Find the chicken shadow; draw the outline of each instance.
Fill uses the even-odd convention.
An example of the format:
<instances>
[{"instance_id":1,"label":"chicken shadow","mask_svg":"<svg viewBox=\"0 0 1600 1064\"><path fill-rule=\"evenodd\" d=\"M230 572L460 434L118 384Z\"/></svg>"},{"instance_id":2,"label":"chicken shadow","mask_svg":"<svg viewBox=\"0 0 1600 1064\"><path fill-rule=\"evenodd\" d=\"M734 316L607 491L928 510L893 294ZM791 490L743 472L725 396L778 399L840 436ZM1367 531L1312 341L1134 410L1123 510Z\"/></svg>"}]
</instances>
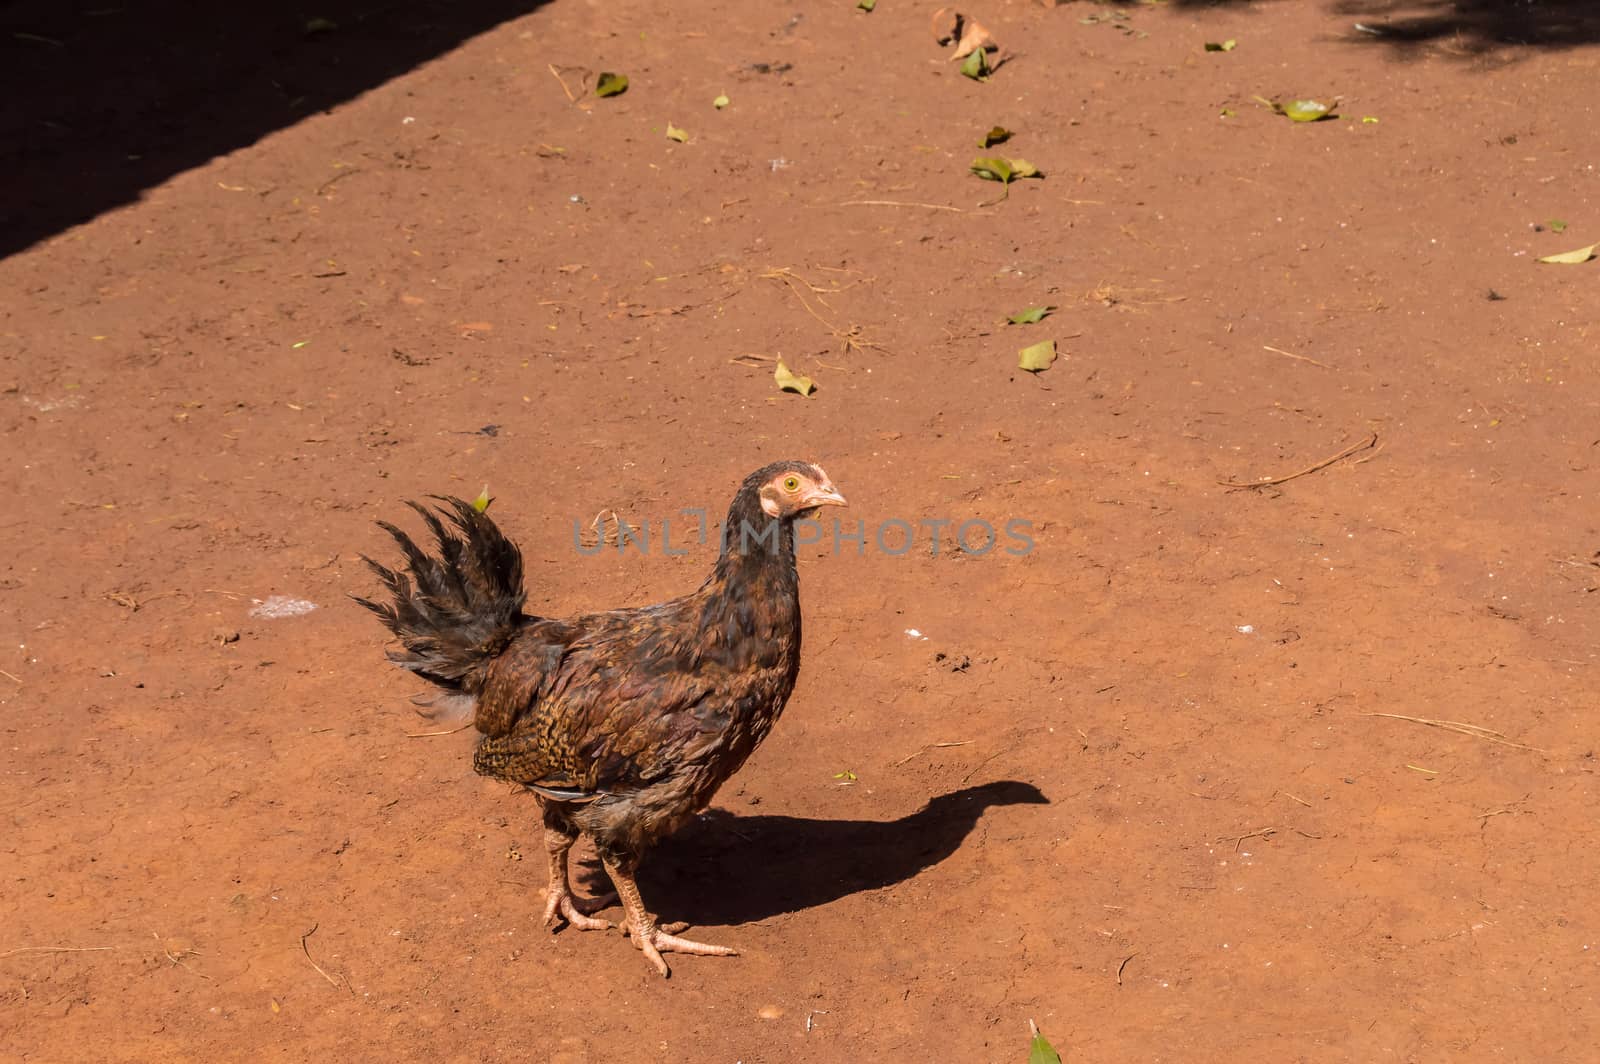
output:
<instances>
[{"instance_id":1,"label":"chicken shadow","mask_svg":"<svg viewBox=\"0 0 1600 1064\"><path fill-rule=\"evenodd\" d=\"M883 888L905 881L953 855L989 808L1022 804L1048 804L1049 800L1033 785L1017 781L1000 781L965 788L933 798L919 811L895 820L830 820L772 815L737 815L724 809L711 809L653 853L640 870L641 888L652 910L696 924L736 925L819 906L856 893Z\"/></svg>"}]
</instances>

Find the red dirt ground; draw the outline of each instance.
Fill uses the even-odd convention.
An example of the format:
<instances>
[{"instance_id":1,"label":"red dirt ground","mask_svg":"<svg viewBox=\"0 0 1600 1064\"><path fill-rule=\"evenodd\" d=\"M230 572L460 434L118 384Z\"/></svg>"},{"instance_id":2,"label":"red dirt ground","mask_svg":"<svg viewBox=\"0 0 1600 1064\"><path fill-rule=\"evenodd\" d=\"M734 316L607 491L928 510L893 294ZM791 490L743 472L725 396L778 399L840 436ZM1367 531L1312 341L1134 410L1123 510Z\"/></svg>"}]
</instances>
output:
<instances>
[{"instance_id":1,"label":"red dirt ground","mask_svg":"<svg viewBox=\"0 0 1600 1064\"><path fill-rule=\"evenodd\" d=\"M1352 28L1401 16L1331 1L1214 8L995 3L970 9L1015 55L986 85L962 78L927 30L932 3L730 5L554 0L332 107L192 168L0 262L6 554L0 573L5 888L0 898L0 1055L15 1060L1023 1061L1032 1018L1069 1061L1578 1060L1600 1042L1594 683L1600 666L1600 378L1595 361L1600 265L1538 265L1536 257L1600 241L1600 51L1589 36L1497 41L1464 20L1415 43ZM787 456L823 462L862 519L1032 521L1030 556L805 552L806 662L789 713L703 821L657 851L644 886L654 907L743 952L736 960L679 957L663 982L622 937L539 929L543 864L533 802L470 771L470 734L416 737L412 679L383 663L381 630L345 596L374 588L357 555L388 550L372 523L426 492L495 493L495 514L526 550L532 607L553 614L666 598L697 585L713 552L579 555L571 528L609 509L636 523L724 503L746 471ZM999 122L1047 177L999 192L966 172L982 131ZM1251 99L1343 94L1340 119L1295 126ZM569 102L549 63L579 92L583 67L629 73L624 96ZM1376 445L1274 489L1228 490L1218 480L1293 474L1375 434ZM1037 378L1014 369L1018 347L1055 338L1062 358ZM820 385L811 399L776 391L769 362L776 355ZM272 595L314 601L314 613L271 620L251 612ZM1040 325L1001 327L1001 317L1040 302L1060 307ZM1398 717L1465 722L1500 734L1473 736Z\"/></svg>"}]
</instances>

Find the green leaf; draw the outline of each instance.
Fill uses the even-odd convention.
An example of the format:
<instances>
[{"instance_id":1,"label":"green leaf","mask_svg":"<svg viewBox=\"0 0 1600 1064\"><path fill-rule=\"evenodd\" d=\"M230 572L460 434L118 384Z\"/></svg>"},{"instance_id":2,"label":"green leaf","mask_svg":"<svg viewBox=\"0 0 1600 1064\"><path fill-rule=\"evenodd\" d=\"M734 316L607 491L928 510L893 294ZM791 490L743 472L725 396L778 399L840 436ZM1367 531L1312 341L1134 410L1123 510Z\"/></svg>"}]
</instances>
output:
<instances>
[{"instance_id":1,"label":"green leaf","mask_svg":"<svg viewBox=\"0 0 1600 1064\"><path fill-rule=\"evenodd\" d=\"M859 0L857 7L861 11L870 13L874 10L877 0Z\"/></svg>"},{"instance_id":2,"label":"green leaf","mask_svg":"<svg viewBox=\"0 0 1600 1064\"><path fill-rule=\"evenodd\" d=\"M609 72L603 72L598 75L595 90L595 95L602 98L624 93L628 87L629 81L628 76Z\"/></svg>"},{"instance_id":3,"label":"green leaf","mask_svg":"<svg viewBox=\"0 0 1600 1064\"><path fill-rule=\"evenodd\" d=\"M1042 1033L1036 1030L1029 1050L1028 1064L1062 1064L1060 1055Z\"/></svg>"},{"instance_id":4,"label":"green leaf","mask_svg":"<svg viewBox=\"0 0 1600 1064\"><path fill-rule=\"evenodd\" d=\"M987 60L987 54L984 48L980 46L974 49L961 64L960 73L972 79L982 81L986 80L990 70Z\"/></svg>"},{"instance_id":5,"label":"green leaf","mask_svg":"<svg viewBox=\"0 0 1600 1064\"><path fill-rule=\"evenodd\" d=\"M1313 99L1301 99L1283 103L1273 102L1273 109L1293 121L1305 123L1318 121L1336 116L1336 104L1326 104Z\"/></svg>"},{"instance_id":6,"label":"green leaf","mask_svg":"<svg viewBox=\"0 0 1600 1064\"><path fill-rule=\"evenodd\" d=\"M970 165L971 172L982 179L1001 182L1007 184L1015 180L1032 177L1043 177L1043 173L1026 160L1001 157L978 157Z\"/></svg>"},{"instance_id":7,"label":"green leaf","mask_svg":"<svg viewBox=\"0 0 1600 1064\"><path fill-rule=\"evenodd\" d=\"M1553 219L1547 223L1548 228L1553 232L1558 234L1564 232L1569 225L1565 220Z\"/></svg>"},{"instance_id":8,"label":"green leaf","mask_svg":"<svg viewBox=\"0 0 1600 1064\"><path fill-rule=\"evenodd\" d=\"M686 143L689 138L689 134L683 129L676 127L669 122L666 129L666 137L671 140L681 143Z\"/></svg>"},{"instance_id":9,"label":"green leaf","mask_svg":"<svg viewBox=\"0 0 1600 1064\"><path fill-rule=\"evenodd\" d=\"M486 511L492 500L492 497L489 492L486 484L483 489L477 497L473 500L471 504L475 510L481 513Z\"/></svg>"},{"instance_id":10,"label":"green leaf","mask_svg":"<svg viewBox=\"0 0 1600 1064\"><path fill-rule=\"evenodd\" d=\"M774 376L776 382L780 390L792 392L808 397L815 388L812 379L805 376L799 376L791 372L781 359L777 363Z\"/></svg>"},{"instance_id":11,"label":"green leaf","mask_svg":"<svg viewBox=\"0 0 1600 1064\"><path fill-rule=\"evenodd\" d=\"M1024 348L1019 351L1018 368L1035 373L1048 369L1056 359L1056 343L1051 339Z\"/></svg>"},{"instance_id":12,"label":"green leaf","mask_svg":"<svg viewBox=\"0 0 1600 1064\"><path fill-rule=\"evenodd\" d=\"M1054 311L1056 307L1052 305L1041 305L1028 308L1021 312L1008 318L1009 323L1019 325L1037 323Z\"/></svg>"},{"instance_id":13,"label":"green leaf","mask_svg":"<svg viewBox=\"0 0 1600 1064\"><path fill-rule=\"evenodd\" d=\"M1038 323L1057 309L1055 305L1038 305L1026 309L1008 318L1009 323L1018 325Z\"/></svg>"},{"instance_id":14,"label":"green leaf","mask_svg":"<svg viewBox=\"0 0 1600 1064\"><path fill-rule=\"evenodd\" d=\"M719 110L728 107L731 101L728 96L724 94L717 97L713 100L713 107Z\"/></svg>"},{"instance_id":15,"label":"green leaf","mask_svg":"<svg viewBox=\"0 0 1600 1064\"><path fill-rule=\"evenodd\" d=\"M986 149L1009 140L1014 135L1012 131L1000 126L996 125L984 135L979 147Z\"/></svg>"},{"instance_id":16,"label":"green leaf","mask_svg":"<svg viewBox=\"0 0 1600 1064\"><path fill-rule=\"evenodd\" d=\"M982 179L1007 183L1014 179L1015 173L1009 161L1001 157L985 158L975 158L970 167L971 171Z\"/></svg>"},{"instance_id":17,"label":"green leaf","mask_svg":"<svg viewBox=\"0 0 1600 1064\"><path fill-rule=\"evenodd\" d=\"M1223 108L1220 113L1220 117L1225 118L1236 117L1237 112L1230 108Z\"/></svg>"},{"instance_id":18,"label":"green leaf","mask_svg":"<svg viewBox=\"0 0 1600 1064\"><path fill-rule=\"evenodd\" d=\"M1231 52L1236 46L1238 42L1234 39L1229 39L1222 42L1205 42L1204 47L1205 52Z\"/></svg>"},{"instance_id":19,"label":"green leaf","mask_svg":"<svg viewBox=\"0 0 1600 1064\"><path fill-rule=\"evenodd\" d=\"M1361 120L1363 124L1378 124L1381 120L1374 116L1364 116Z\"/></svg>"},{"instance_id":20,"label":"green leaf","mask_svg":"<svg viewBox=\"0 0 1600 1064\"><path fill-rule=\"evenodd\" d=\"M1591 244L1591 245L1571 251L1539 258L1538 263L1557 264L1579 264L1587 261L1595 257L1597 249L1600 249L1600 244Z\"/></svg>"}]
</instances>

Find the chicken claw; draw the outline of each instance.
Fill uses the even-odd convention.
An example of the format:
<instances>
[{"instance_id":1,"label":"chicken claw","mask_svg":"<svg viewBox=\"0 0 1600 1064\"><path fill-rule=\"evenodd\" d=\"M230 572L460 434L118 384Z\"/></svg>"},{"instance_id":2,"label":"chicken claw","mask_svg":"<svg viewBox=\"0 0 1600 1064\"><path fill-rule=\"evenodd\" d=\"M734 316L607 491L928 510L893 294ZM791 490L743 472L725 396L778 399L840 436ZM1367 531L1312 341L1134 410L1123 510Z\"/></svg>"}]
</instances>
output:
<instances>
[{"instance_id":1,"label":"chicken claw","mask_svg":"<svg viewBox=\"0 0 1600 1064\"><path fill-rule=\"evenodd\" d=\"M579 930L607 930L614 926L610 921L592 916L593 912L600 911L616 901L616 894L612 894L581 904L575 900L569 891L563 888L552 888L547 891L547 900L542 922L545 927L555 931L562 920Z\"/></svg>"}]
</instances>

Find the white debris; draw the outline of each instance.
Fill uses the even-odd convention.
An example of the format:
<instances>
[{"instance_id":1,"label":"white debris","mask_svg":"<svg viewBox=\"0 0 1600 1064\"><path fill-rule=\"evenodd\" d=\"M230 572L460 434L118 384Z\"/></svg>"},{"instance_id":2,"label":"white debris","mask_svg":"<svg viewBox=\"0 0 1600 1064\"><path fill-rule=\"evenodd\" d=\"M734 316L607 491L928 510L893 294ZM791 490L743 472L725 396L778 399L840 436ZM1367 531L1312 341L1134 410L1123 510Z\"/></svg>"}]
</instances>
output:
<instances>
[{"instance_id":1,"label":"white debris","mask_svg":"<svg viewBox=\"0 0 1600 1064\"><path fill-rule=\"evenodd\" d=\"M250 616L271 619L277 619L304 615L318 608L315 603L286 596L271 596L265 600L252 600L255 604L249 611Z\"/></svg>"},{"instance_id":2,"label":"white debris","mask_svg":"<svg viewBox=\"0 0 1600 1064\"><path fill-rule=\"evenodd\" d=\"M1254 632L1254 625L1245 625L1237 626L1237 631L1243 634L1250 634Z\"/></svg>"}]
</instances>

